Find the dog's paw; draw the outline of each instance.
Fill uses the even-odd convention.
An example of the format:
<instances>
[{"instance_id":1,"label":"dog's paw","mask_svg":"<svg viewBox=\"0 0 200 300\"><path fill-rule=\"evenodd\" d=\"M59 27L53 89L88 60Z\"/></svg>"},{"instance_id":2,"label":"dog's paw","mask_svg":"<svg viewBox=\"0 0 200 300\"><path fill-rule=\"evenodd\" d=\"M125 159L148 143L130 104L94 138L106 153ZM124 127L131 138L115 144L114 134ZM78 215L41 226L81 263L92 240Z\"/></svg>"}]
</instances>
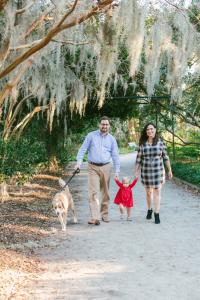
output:
<instances>
[{"instance_id":1,"label":"dog's paw","mask_svg":"<svg viewBox=\"0 0 200 300\"><path fill-rule=\"evenodd\" d=\"M74 224L77 224L78 222L78 220L76 219L74 219Z\"/></svg>"},{"instance_id":2,"label":"dog's paw","mask_svg":"<svg viewBox=\"0 0 200 300\"><path fill-rule=\"evenodd\" d=\"M62 231L66 232L64 231L66 231L66 227L65 227L61 229L63 230Z\"/></svg>"}]
</instances>

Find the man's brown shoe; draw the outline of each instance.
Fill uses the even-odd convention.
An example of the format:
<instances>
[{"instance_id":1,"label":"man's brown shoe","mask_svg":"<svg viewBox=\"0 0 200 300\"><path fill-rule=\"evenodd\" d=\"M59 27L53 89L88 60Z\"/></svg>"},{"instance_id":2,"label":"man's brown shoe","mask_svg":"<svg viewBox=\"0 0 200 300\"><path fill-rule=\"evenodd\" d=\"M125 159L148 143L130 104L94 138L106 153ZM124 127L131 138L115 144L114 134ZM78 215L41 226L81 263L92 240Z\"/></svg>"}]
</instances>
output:
<instances>
[{"instance_id":1,"label":"man's brown shoe","mask_svg":"<svg viewBox=\"0 0 200 300\"><path fill-rule=\"evenodd\" d=\"M88 224L93 225L100 225L100 221L96 219L97 220L93 219L91 220L90 221L89 219Z\"/></svg>"},{"instance_id":2,"label":"man's brown shoe","mask_svg":"<svg viewBox=\"0 0 200 300\"><path fill-rule=\"evenodd\" d=\"M103 222L109 223L110 221L108 217L107 216L103 216L102 219Z\"/></svg>"}]
</instances>

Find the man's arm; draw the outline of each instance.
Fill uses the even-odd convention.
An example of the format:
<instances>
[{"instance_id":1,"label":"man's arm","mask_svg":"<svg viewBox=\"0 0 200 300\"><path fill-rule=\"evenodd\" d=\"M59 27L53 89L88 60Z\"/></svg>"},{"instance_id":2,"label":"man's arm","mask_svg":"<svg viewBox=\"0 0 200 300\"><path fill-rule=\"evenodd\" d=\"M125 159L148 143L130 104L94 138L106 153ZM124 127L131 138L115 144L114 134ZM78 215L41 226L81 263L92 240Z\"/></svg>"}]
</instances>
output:
<instances>
[{"instance_id":1,"label":"man's arm","mask_svg":"<svg viewBox=\"0 0 200 300\"><path fill-rule=\"evenodd\" d=\"M115 138L113 137L112 147L111 151L111 155L113 162L116 175L117 178L120 171L120 165L119 152L117 143Z\"/></svg>"},{"instance_id":2,"label":"man's arm","mask_svg":"<svg viewBox=\"0 0 200 300\"><path fill-rule=\"evenodd\" d=\"M77 163L75 167L75 169L80 169L83 159L83 158L85 154L88 150L90 145L91 139L91 134L88 134L85 139L83 143L78 152L76 159L77 159Z\"/></svg>"}]
</instances>

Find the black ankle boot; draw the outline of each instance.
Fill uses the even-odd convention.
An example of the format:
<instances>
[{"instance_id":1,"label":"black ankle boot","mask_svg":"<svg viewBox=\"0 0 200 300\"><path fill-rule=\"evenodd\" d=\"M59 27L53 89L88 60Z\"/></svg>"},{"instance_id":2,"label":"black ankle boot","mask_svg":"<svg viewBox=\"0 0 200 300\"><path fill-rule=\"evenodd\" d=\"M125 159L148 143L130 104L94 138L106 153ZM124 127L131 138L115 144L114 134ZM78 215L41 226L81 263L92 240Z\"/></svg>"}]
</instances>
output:
<instances>
[{"instance_id":1,"label":"black ankle boot","mask_svg":"<svg viewBox=\"0 0 200 300\"><path fill-rule=\"evenodd\" d=\"M146 219L151 219L152 218L152 214L153 210L151 209L147 211L147 214Z\"/></svg>"},{"instance_id":2,"label":"black ankle boot","mask_svg":"<svg viewBox=\"0 0 200 300\"><path fill-rule=\"evenodd\" d=\"M159 213L154 213L155 220L155 224L160 224L160 222Z\"/></svg>"}]
</instances>

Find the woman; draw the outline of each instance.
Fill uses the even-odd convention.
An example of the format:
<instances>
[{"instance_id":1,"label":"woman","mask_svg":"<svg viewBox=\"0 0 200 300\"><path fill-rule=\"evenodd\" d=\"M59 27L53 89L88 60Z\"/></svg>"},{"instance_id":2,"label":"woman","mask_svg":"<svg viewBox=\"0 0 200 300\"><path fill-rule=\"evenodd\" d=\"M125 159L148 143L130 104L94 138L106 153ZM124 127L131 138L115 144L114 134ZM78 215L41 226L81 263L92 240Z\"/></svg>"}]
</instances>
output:
<instances>
[{"instance_id":1,"label":"woman","mask_svg":"<svg viewBox=\"0 0 200 300\"><path fill-rule=\"evenodd\" d=\"M139 144L139 148L136 161L136 165L135 176L138 177L141 168L141 176L142 182L145 188L146 193L146 197L148 209L146 219L151 219L153 210L152 207L152 197L154 200L154 209L155 225L160 223L159 213L160 209L160 204L161 188L165 181L165 173L164 162L168 172L168 176L170 180L173 176L172 173L169 158L167 154L165 146L162 140L157 136L156 126L152 123L148 123L144 128L141 134Z\"/></svg>"}]
</instances>

